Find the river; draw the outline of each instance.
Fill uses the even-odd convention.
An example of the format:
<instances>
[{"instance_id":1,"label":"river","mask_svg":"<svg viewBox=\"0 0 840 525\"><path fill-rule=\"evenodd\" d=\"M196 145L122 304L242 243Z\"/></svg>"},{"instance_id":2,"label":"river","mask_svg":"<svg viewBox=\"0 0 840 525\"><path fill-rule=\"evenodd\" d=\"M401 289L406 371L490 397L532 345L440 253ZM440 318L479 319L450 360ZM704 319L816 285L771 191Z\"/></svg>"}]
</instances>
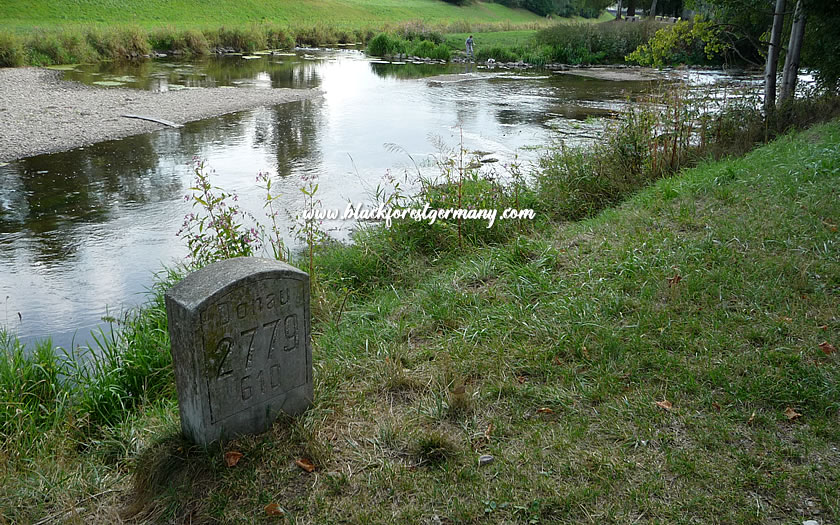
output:
<instances>
[{"instance_id":1,"label":"river","mask_svg":"<svg viewBox=\"0 0 840 525\"><path fill-rule=\"evenodd\" d=\"M56 154L31 157L0 165L0 324L28 344L48 337L64 348L86 344L106 315L116 317L144 301L157 271L182 261L188 250L176 234L192 205L187 202L194 158L204 160L215 172L213 182L237 193L244 207L260 216L263 194L255 180L258 172L269 172L288 223L301 210L305 180L317 180L323 207L343 209L348 202L370 202L370 193L388 172L399 176L406 171L434 172L427 160L444 146L457 149L463 135L464 149L497 159L499 167L515 160L526 165L537 160L540 148L558 139L571 144L597 140L606 120L654 88L651 81L612 81L544 71L486 70L470 65L391 64L369 58L355 50L299 50L294 53L246 59L240 56L214 57L188 62L167 58L127 64L109 63L65 68L64 78L116 89L128 87L158 91L228 86L232 98L240 87L267 89L282 87L322 89L322 98L241 112ZM692 85L710 85L731 81L732 77L719 71L684 75ZM334 237L345 239L353 223L337 221L327 225Z\"/></svg>"}]
</instances>

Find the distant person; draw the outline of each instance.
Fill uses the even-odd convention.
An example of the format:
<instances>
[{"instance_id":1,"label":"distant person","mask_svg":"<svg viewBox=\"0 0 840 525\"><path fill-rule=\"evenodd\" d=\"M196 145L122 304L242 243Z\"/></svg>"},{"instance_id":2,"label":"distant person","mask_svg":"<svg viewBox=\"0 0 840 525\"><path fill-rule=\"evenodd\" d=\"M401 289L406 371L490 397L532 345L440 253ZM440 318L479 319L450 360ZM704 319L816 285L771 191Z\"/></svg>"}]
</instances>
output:
<instances>
[{"instance_id":1,"label":"distant person","mask_svg":"<svg viewBox=\"0 0 840 525\"><path fill-rule=\"evenodd\" d=\"M466 41L466 52L468 57L472 57L473 55L474 44L474 40L472 35L470 35Z\"/></svg>"}]
</instances>

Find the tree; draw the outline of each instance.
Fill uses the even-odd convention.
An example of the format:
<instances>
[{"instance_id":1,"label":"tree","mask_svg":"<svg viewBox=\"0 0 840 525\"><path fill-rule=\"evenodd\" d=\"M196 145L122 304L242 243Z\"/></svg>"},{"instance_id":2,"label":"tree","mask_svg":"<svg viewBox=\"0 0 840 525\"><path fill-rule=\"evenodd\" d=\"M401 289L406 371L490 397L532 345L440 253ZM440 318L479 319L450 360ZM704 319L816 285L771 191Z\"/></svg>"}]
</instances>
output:
<instances>
[{"instance_id":1,"label":"tree","mask_svg":"<svg viewBox=\"0 0 840 525\"><path fill-rule=\"evenodd\" d=\"M765 88L764 91L764 106L765 112L769 114L775 107L776 91L776 81L780 42L784 21L785 0L776 0L771 33L766 62L764 77Z\"/></svg>"},{"instance_id":2,"label":"tree","mask_svg":"<svg viewBox=\"0 0 840 525\"><path fill-rule=\"evenodd\" d=\"M802 45L804 37L806 16L803 10L803 5L802 0L798 0L795 9L793 24L791 30L789 43L783 70L783 78L782 87L779 99L779 105L783 104L786 100L794 96L798 75Z\"/></svg>"},{"instance_id":3,"label":"tree","mask_svg":"<svg viewBox=\"0 0 840 525\"><path fill-rule=\"evenodd\" d=\"M650 6L649 16L651 17L656 17L657 0L652 0L651 7Z\"/></svg>"}]
</instances>

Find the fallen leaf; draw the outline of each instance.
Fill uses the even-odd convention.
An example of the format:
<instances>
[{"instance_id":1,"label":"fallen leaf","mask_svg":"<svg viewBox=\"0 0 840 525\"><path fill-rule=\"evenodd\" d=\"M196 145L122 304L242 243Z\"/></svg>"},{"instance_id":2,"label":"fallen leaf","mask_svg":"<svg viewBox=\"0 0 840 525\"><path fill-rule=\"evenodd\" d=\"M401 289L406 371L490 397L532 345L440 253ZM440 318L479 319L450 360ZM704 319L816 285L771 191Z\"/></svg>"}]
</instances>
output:
<instances>
[{"instance_id":1,"label":"fallen leaf","mask_svg":"<svg viewBox=\"0 0 840 525\"><path fill-rule=\"evenodd\" d=\"M285 515L285 511L280 507L278 503L270 503L264 507L265 511L268 516L281 516Z\"/></svg>"},{"instance_id":2,"label":"fallen leaf","mask_svg":"<svg viewBox=\"0 0 840 525\"><path fill-rule=\"evenodd\" d=\"M489 423L484 433L484 437L488 442L490 441L490 437L493 429L493 422Z\"/></svg>"},{"instance_id":3,"label":"fallen leaf","mask_svg":"<svg viewBox=\"0 0 840 525\"><path fill-rule=\"evenodd\" d=\"M555 365L562 366L563 364L559 357L560 356L555 356L553 361Z\"/></svg>"},{"instance_id":4,"label":"fallen leaf","mask_svg":"<svg viewBox=\"0 0 840 525\"><path fill-rule=\"evenodd\" d=\"M526 377L524 376L518 376L517 379L520 384L524 383L526 381Z\"/></svg>"},{"instance_id":5,"label":"fallen leaf","mask_svg":"<svg viewBox=\"0 0 840 525\"><path fill-rule=\"evenodd\" d=\"M669 286L669 287L674 286L680 282L682 278L680 274L676 274L672 277L668 278L667 279Z\"/></svg>"},{"instance_id":6,"label":"fallen leaf","mask_svg":"<svg viewBox=\"0 0 840 525\"><path fill-rule=\"evenodd\" d=\"M794 320L790 317L782 317L781 320L788 323L793 321Z\"/></svg>"},{"instance_id":7,"label":"fallen leaf","mask_svg":"<svg viewBox=\"0 0 840 525\"><path fill-rule=\"evenodd\" d=\"M791 421L799 418L802 417L802 414L797 412L792 408L791 407L787 407L784 412L785 416Z\"/></svg>"},{"instance_id":8,"label":"fallen leaf","mask_svg":"<svg viewBox=\"0 0 840 525\"><path fill-rule=\"evenodd\" d=\"M755 419L755 415L756 415L755 411L753 411L750 417L747 422L747 424L751 426L753 423Z\"/></svg>"},{"instance_id":9,"label":"fallen leaf","mask_svg":"<svg viewBox=\"0 0 840 525\"><path fill-rule=\"evenodd\" d=\"M224 457L225 463L228 467L232 467L236 466L243 456L242 452L234 451L230 451L225 453Z\"/></svg>"},{"instance_id":10,"label":"fallen leaf","mask_svg":"<svg viewBox=\"0 0 840 525\"><path fill-rule=\"evenodd\" d=\"M830 355L836 352L837 350L835 346L831 344L826 341L824 341L818 345L823 352L827 355Z\"/></svg>"},{"instance_id":11,"label":"fallen leaf","mask_svg":"<svg viewBox=\"0 0 840 525\"><path fill-rule=\"evenodd\" d=\"M660 407L667 411L671 410L673 405L670 401L664 400L662 401L657 401L655 404Z\"/></svg>"},{"instance_id":12,"label":"fallen leaf","mask_svg":"<svg viewBox=\"0 0 840 525\"><path fill-rule=\"evenodd\" d=\"M295 461L296 465L307 472L310 473L314 471L315 467L313 463L307 459L302 458Z\"/></svg>"},{"instance_id":13,"label":"fallen leaf","mask_svg":"<svg viewBox=\"0 0 840 525\"><path fill-rule=\"evenodd\" d=\"M823 325L819 327L821 330L826 331L828 330L828 326L827 325Z\"/></svg>"},{"instance_id":14,"label":"fallen leaf","mask_svg":"<svg viewBox=\"0 0 840 525\"><path fill-rule=\"evenodd\" d=\"M549 414L553 414L554 412L553 410L549 408L543 407L544 408L539 408L537 411L537 413Z\"/></svg>"},{"instance_id":15,"label":"fallen leaf","mask_svg":"<svg viewBox=\"0 0 840 525\"><path fill-rule=\"evenodd\" d=\"M714 401L712 405L716 410L716 411L720 412L721 410L721 406L719 403L715 402Z\"/></svg>"}]
</instances>

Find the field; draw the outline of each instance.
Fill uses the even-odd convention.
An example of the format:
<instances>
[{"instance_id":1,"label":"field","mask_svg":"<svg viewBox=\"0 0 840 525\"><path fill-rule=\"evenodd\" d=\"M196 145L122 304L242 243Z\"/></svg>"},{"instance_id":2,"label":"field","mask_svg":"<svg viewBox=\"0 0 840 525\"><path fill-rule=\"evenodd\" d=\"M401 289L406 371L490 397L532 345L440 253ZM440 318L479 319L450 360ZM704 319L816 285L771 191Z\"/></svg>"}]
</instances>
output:
<instances>
[{"instance_id":1,"label":"field","mask_svg":"<svg viewBox=\"0 0 840 525\"><path fill-rule=\"evenodd\" d=\"M414 20L433 25L458 23L483 24L533 24L543 21L536 14L523 10L512 10L495 3L480 3L464 8L436 0L255 0L206 2L198 0L137 0L96 0L83 2L34 0L6 0L0 4L0 21L4 29L20 31L92 24L102 26L117 24L131 24L147 29L171 26L177 29L213 29L222 26L240 26L254 23L269 22L283 24L293 27L300 26L325 25L346 30L374 27Z\"/></svg>"}]
</instances>

